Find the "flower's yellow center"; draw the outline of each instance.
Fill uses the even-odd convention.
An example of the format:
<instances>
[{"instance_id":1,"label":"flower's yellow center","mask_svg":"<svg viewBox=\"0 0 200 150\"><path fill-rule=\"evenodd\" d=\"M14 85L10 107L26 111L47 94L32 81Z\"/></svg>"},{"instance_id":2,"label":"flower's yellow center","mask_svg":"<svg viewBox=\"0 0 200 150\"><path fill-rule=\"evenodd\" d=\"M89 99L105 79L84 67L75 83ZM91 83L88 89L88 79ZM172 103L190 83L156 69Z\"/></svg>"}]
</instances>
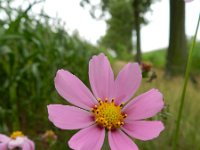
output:
<instances>
[{"instance_id":1,"label":"flower's yellow center","mask_svg":"<svg viewBox=\"0 0 200 150\"><path fill-rule=\"evenodd\" d=\"M16 139L18 137L24 137L24 134L20 131L16 131L12 133L10 137L13 139Z\"/></svg>"},{"instance_id":2,"label":"flower's yellow center","mask_svg":"<svg viewBox=\"0 0 200 150\"><path fill-rule=\"evenodd\" d=\"M123 104L119 105L116 105L113 98L111 102L110 101L109 103L107 98L105 98L105 101L102 101L99 97L98 99L98 105L95 105L93 109L92 107L92 111L93 113L95 118L95 122L100 125L104 127L109 130L118 128L124 124L123 120L127 117L127 114L123 114L121 111Z\"/></svg>"}]
</instances>

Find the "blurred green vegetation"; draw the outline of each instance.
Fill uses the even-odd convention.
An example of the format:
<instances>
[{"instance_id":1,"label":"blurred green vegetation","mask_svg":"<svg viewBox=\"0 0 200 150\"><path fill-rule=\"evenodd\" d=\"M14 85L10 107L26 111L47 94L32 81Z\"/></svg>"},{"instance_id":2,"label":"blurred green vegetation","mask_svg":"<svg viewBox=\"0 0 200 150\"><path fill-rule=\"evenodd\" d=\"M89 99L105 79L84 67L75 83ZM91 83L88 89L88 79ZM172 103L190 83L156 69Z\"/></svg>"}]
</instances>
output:
<instances>
[{"instance_id":1,"label":"blurred green vegetation","mask_svg":"<svg viewBox=\"0 0 200 150\"><path fill-rule=\"evenodd\" d=\"M106 33L99 41L99 44L104 47L109 48L115 51L117 55L116 54L117 58L122 59L126 58L126 55L130 55L129 54L132 50L133 46L132 42L132 38L133 22L134 24L133 17L133 12L131 4L132 3L128 0L129 1L119 0L112 0L106 5L108 5L107 8L109 12L112 17L108 20L106 22L108 26Z\"/></svg>"},{"instance_id":2,"label":"blurred green vegetation","mask_svg":"<svg viewBox=\"0 0 200 150\"><path fill-rule=\"evenodd\" d=\"M166 60L166 51L167 53L166 49L162 48L164 49L155 50L150 52L143 53L143 61L147 61L152 63L154 67L161 68L165 68ZM192 71L196 73L200 73L200 42L197 42L195 46L193 56Z\"/></svg>"},{"instance_id":3,"label":"blurred green vegetation","mask_svg":"<svg viewBox=\"0 0 200 150\"><path fill-rule=\"evenodd\" d=\"M180 104L180 96L182 89L183 82L184 78L180 76L176 76L173 78L167 79L163 78L166 72L162 68L158 69L153 67L152 69L157 74L157 78L151 82L147 82L147 79L143 79L143 81L140 87L135 96L147 91L152 88L158 88L162 93L164 98L165 106L161 113L158 114L154 119L162 120L165 125L165 130L161 133L159 137L153 140L149 141L144 141L134 140L141 150L172 150L172 146L174 133L176 124L177 111ZM196 78L196 84L190 81L188 85L186 96L184 109L182 121L180 129L180 136L179 141L178 150L200 150L200 130L199 126L200 122L199 116L200 104L199 102L200 78L199 74ZM119 70L127 63L122 61L117 61L113 63L115 73L119 72Z\"/></svg>"},{"instance_id":4,"label":"blurred green vegetation","mask_svg":"<svg viewBox=\"0 0 200 150\"><path fill-rule=\"evenodd\" d=\"M88 62L92 55L99 53L98 49L80 38L78 34L70 35L65 31L63 23L58 19L52 19L42 12L38 14L32 14L31 9L36 4L31 4L25 8L20 7L18 8L11 8L12 1L5 1L5 3L1 2L1 8L0 13L4 15L0 19L0 84L1 82L0 91L0 133L5 133L9 134L14 130L21 130L39 143L38 138L40 134L53 127L55 129L48 120L47 110L46 108L48 103L65 103L56 92L54 85L54 78L56 71L60 68L67 69L79 77L84 83L88 84ZM59 145L66 146L67 137L62 139L58 139L64 144L57 144L58 149L65 149L58 146ZM44 149L38 147L35 149ZM63 133L63 136L68 135Z\"/></svg>"}]
</instances>

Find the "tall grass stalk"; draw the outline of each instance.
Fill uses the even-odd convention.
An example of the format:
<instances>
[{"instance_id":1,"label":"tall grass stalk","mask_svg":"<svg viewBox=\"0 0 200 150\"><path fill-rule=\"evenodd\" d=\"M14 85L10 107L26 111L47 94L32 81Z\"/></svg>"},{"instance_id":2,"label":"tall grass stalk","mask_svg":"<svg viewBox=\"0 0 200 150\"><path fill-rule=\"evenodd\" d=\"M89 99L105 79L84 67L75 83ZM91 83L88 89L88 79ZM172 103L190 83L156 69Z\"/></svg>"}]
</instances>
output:
<instances>
[{"instance_id":1,"label":"tall grass stalk","mask_svg":"<svg viewBox=\"0 0 200 150\"><path fill-rule=\"evenodd\" d=\"M179 137L180 125L182 117L183 108L184 104L186 91L188 83L189 76L191 68L193 52L194 52L194 48L196 43L196 39L198 31L200 20L200 13L199 16L196 29L192 42L192 44L190 48L187 62L186 70L184 80L181 96L180 101L180 105L179 107L177 119L175 132L174 137L173 146L173 150L177 150L178 143Z\"/></svg>"}]
</instances>

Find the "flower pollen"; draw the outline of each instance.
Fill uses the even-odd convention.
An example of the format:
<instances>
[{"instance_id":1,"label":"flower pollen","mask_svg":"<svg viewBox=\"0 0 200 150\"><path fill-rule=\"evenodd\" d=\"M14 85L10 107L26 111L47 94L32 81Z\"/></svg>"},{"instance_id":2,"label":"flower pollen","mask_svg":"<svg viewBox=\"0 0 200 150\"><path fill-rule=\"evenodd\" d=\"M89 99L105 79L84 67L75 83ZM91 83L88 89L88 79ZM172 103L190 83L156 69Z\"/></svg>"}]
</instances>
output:
<instances>
[{"instance_id":1,"label":"flower pollen","mask_svg":"<svg viewBox=\"0 0 200 150\"><path fill-rule=\"evenodd\" d=\"M10 137L13 139L16 139L18 137L24 137L24 134L20 131L16 131L12 133Z\"/></svg>"},{"instance_id":2,"label":"flower pollen","mask_svg":"<svg viewBox=\"0 0 200 150\"><path fill-rule=\"evenodd\" d=\"M124 104L118 105L117 106L114 102L114 98L112 98L111 102L108 102L108 98L105 98L105 101L102 101L99 97L98 100L98 105L95 105L93 109L92 107L92 111L93 113L95 118L95 122L100 125L104 127L109 130L118 128L124 124L123 120L127 117L127 114L122 114L121 110Z\"/></svg>"}]
</instances>

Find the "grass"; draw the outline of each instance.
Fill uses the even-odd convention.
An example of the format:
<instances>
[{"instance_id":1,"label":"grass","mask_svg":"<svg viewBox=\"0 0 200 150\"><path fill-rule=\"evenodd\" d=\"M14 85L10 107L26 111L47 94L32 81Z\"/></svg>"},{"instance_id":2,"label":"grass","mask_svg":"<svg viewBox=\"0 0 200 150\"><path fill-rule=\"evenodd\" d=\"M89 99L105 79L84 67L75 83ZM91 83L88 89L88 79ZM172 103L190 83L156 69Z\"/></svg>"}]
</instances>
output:
<instances>
[{"instance_id":1,"label":"grass","mask_svg":"<svg viewBox=\"0 0 200 150\"><path fill-rule=\"evenodd\" d=\"M161 50L156 50L149 52L143 53L142 57L143 59L143 61L151 62L153 65L154 66L158 68L164 68L165 62L166 53L166 49L159 49Z\"/></svg>"},{"instance_id":2,"label":"grass","mask_svg":"<svg viewBox=\"0 0 200 150\"><path fill-rule=\"evenodd\" d=\"M168 49L164 48L162 49L156 50L149 52L143 53L142 58L143 56L143 61L151 62L152 63L154 67L159 68L164 68L165 66L166 54L166 50ZM194 50L193 58L192 69L193 72L198 72L199 74L200 70L200 62L199 64L200 56L200 42L197 42L195 47Z\"/></svg>"},{"instance_id":3,"label":"grass","mask_svg":"<svg viewBox=\"0 0 200 150\"><path fill-rule=\"evenodd\" d=\"M179 101L183 82L183 78L178 76L172 79L168 80L164 79L164 73L163 69L157 69L153 68L158 77L153 82L149 83L144 79L141 86L139 90L136 94L137 95L150 89L151 88L156 88L160 90L163 94L164 100L166 106L162 113L161 113L154 119L162 119L165 124L165 129L163 133L156 139L152 141L142 142L137 140L136 142L142 150L149 150L153 149L158 150L158 149L167 150L172 150L172 143L175 126L178 107L179 107ZM188 86L188 90L186 94L186 98L185 105L181 127L180 137L179 150L190 150L188 149L196 150L200 150L200 142L199 144L200 138L200 130L199 126L200 122L199 115L200 106L199 99L199 95L200 85L195 85L190 82ZM117 61L113 66L116 73L125 63ZM200 84L200 76L198 76L197 80Z\"/></svg>"}]
</instances>

